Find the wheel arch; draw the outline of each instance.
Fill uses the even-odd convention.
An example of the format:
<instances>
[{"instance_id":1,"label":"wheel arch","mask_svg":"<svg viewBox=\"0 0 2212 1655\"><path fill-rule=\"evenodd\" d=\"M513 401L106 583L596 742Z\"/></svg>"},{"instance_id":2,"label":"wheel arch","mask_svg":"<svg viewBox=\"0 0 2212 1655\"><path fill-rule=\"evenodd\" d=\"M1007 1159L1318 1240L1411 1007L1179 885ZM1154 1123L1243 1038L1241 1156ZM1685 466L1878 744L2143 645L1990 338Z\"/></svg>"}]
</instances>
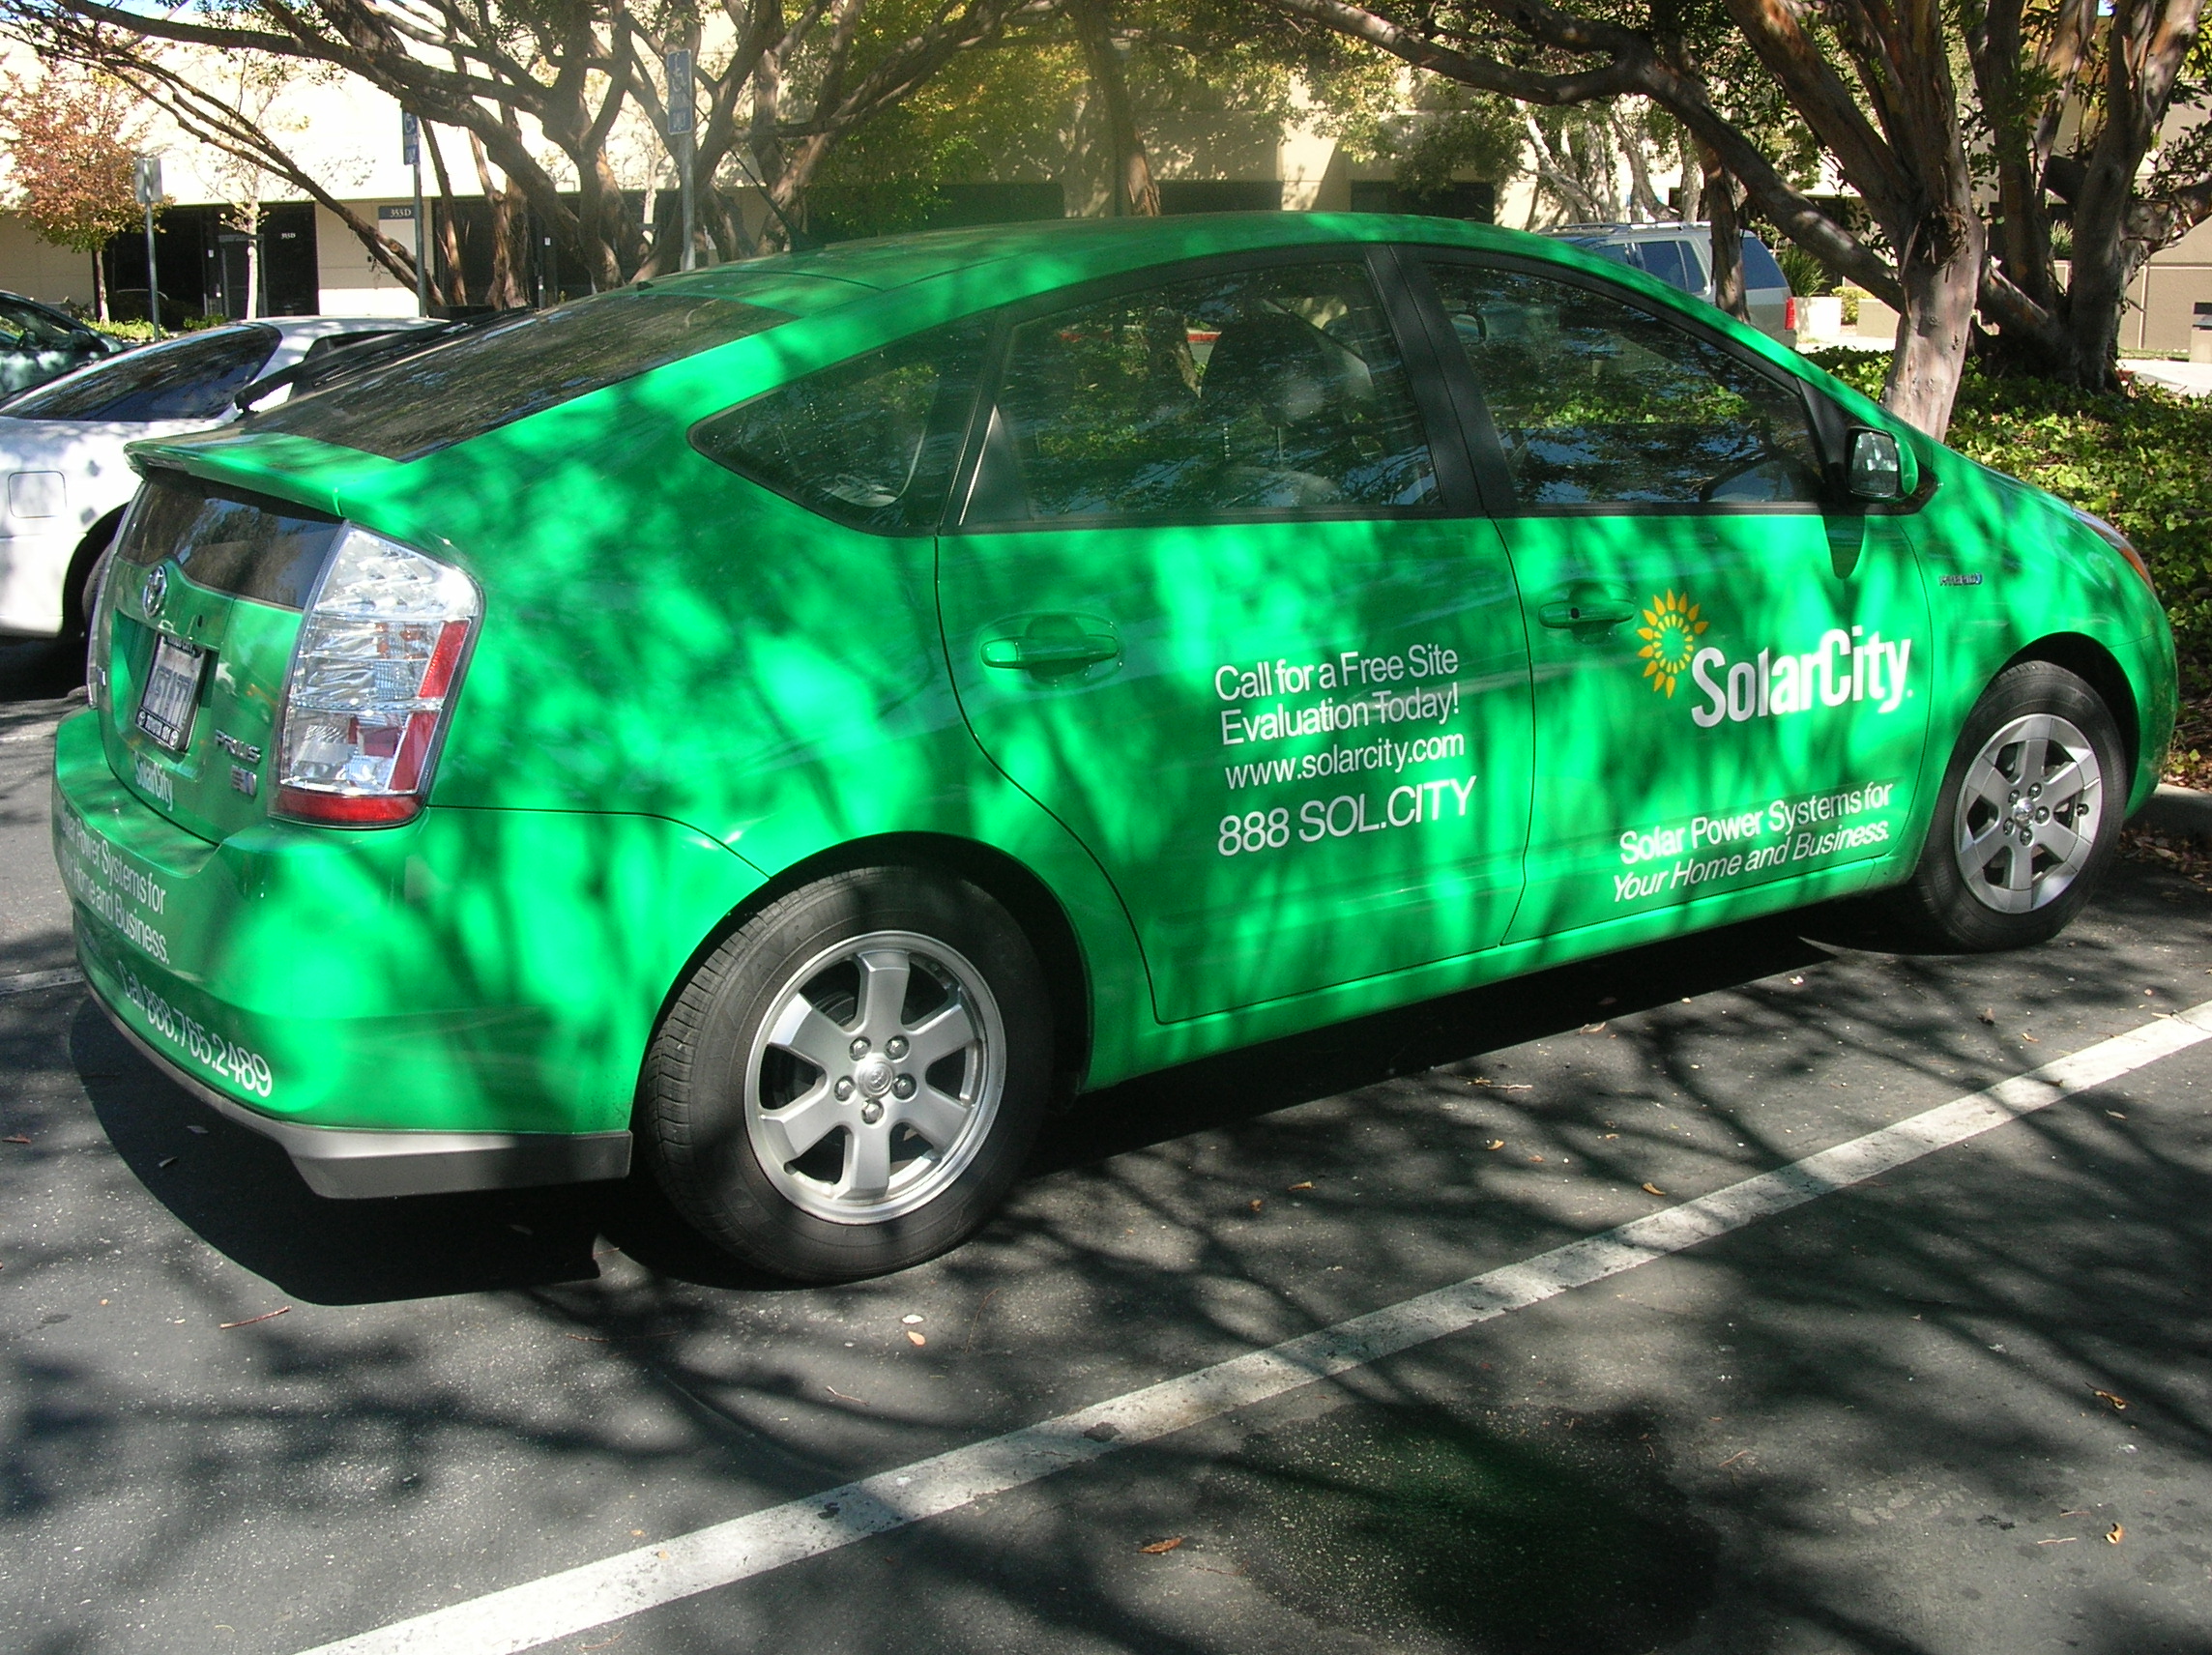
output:
<instances>
[{"instance_id":1,"label":"wheel arch","mask_svg":"<svg viewBox=\"0 0 2212 1655\"><path fill-rule=\"evenodd\" d=\"M2140 711L2132 682L2116 657L2096 640L2081 633L2056 633L2041 638L2019 651L2002 665L2000 672L2027 660L2042 660L2072 672L2088 683L2111 712L2120 733L2128 774L2132 779L2140 761Z\"/></svg>"},{"instance_id":2,"label":"wheel arch","mask_svg":"<svg viewBox=\"0 0 2212 1655\"><path fill-rule=\"evenodd\" d=\"M958 836L922 832L878 834L843 843L813 855L776 873L709 930L667 989L653 1025L657 1031L691 973L729 937L776 901L816 881L858 868L895 865L920 866L957 876L976 886L1004 906L1036 951L1052 1002L1057 1107L1071 1100L1089 1068L1094 1031L1089 964L1063 904L1033 870L999 849Z\"/></svg>"},{"instance_id":3,"label":"wheel arch","mask_svg":"<svg viewBox=\"0 0 2212 1655\"><path fill-rule=\"evenodd\" d=\"M62 637L81 635L89 624L90 616L83 602L83 589L99 558L111 544L128 507L127 502L97 520L86 532L73 551L64 576L62 597Z\"/></svg>"}]
</instances>

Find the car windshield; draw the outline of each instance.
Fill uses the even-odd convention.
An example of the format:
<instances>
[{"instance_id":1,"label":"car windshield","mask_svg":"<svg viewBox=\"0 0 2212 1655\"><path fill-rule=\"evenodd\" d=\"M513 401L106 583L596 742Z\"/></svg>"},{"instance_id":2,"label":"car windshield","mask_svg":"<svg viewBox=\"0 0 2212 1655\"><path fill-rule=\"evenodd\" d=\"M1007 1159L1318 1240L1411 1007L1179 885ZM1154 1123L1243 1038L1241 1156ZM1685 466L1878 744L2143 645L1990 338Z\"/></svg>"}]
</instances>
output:
<instances>
[{"instance_id":1,"label":"car windshield","mask_svg":"<svg viewBox=\"0 0 2212 1655\"><path fill-rule=\"evenodd\" d=\"M87 342L83 332L68 326L60 319L36 306L10 300L0 300L0 333L15 335L18 348L38 350L68 350Z\"/></svg>"},{"instance_id":2,"label":"car windshield","mask_svg":"<svg viewBox=\"0 0 2212 1655\"><path fill-rule=\"evenodd\" d=\"M259 327L227 328L136 350L10 401L0 412L13 418L117 421L149 421L219 418L229 410L232 394L258 372L280 341L276 330Z\"/></svg>"},{"instance_id":3,"label":"car windshield","mask_svg":"<svg viewBox=\"0 0 2212 1655\"><path fill-rule=\"evenodd\" d=\"M330 390L293 399L258 419L256 429L291 433L400 460L416 458L687 356L747 336L790 319L781 311L694 291L632 288L597 296L515 320L347 377Z\"/></svg>"}]
</instances>

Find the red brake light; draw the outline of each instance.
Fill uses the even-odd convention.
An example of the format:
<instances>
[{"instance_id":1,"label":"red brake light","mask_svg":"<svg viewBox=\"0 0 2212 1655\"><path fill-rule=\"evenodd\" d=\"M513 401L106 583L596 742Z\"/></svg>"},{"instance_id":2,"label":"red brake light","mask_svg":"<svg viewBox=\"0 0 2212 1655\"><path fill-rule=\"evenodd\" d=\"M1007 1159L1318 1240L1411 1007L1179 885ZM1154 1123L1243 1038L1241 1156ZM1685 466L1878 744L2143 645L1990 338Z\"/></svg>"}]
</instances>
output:
<instances>
[{"instance_id":1,"label":"red brake light","mask_svg":"<svg viewBox=\"0 0 2212 1655\"><path fill-rule=\"evenodd\" d=\"M1786 300L1785 314L1785 330L1790 332L1798 330L1798 300L1794 295Z\"/></svg>"},{"instance_id":2,"label":"red brake light","mask_svg":"<svg viewBox=\"0 0 2212 1655\"><path fill-rule=\"evenodd\" d=\"M274 810L281 816L331 826L374 827L401 824L419 813L480 605L474 585L460 570L351 525L342 532L303 624L285 687Z\"/></svg>"}]
</instances>

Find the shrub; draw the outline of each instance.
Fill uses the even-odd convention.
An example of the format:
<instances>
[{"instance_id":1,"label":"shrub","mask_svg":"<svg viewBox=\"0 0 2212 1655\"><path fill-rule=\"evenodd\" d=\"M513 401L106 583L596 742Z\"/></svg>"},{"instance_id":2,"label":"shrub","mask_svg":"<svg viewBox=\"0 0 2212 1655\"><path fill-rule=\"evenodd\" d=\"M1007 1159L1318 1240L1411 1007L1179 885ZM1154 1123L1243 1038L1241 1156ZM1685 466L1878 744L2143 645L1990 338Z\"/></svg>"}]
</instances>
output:
<instances>
[{"instance_id":1,"label":"shrub","mask_svg":"<svg viewBox=\"0 0 2212 1655\"><path fill-rule=\"evenodd\" d=\"M1946 443L1967 456L2034 484L2113 524L2129 537L2147 562L2174 630L2186 703L2171 774L2200 786L2212 777L2212 764L2190 749L2212 743L2212 399L2188 397L2141 384L2116 393L2092 393L2054 382L2018 375L1993 376L1970 362L1962 381ZM1877 395L1889 362L1885 356L1829 350L1813 356L1818 364L1870 395Z\"/></svg>"}]
</instances>

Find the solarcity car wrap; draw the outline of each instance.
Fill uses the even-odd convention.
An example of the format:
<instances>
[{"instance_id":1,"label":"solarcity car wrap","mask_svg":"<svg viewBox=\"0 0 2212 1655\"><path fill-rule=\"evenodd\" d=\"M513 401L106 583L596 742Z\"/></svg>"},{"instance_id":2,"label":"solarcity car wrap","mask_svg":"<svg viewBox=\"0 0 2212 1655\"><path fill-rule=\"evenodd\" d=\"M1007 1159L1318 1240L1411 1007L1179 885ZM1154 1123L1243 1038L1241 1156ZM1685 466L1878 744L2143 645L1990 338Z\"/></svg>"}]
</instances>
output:
<instances>
[{"instance_id":1,"label":"solarcity car wrap","mask_svg":"<svg viewBox=\"0 0 2212 1655\"><path fill-rule=\"evenodd\" d=\"M2175 711L2172 645L2147 576L2115 533L1923 437L1783 348L1661 283L1553 242L1460 223L1363 216L1263 215L935 233L759 260L597 296L424 354L220 433L139 445L143 487L102 585L88 711L58 737L54 828L88 980L118 1024L203 1097L280 1140L318 1190L365 1195L620 1176L640 1144L679 1210L718 1244L790 1274L829 1279L897 1266L959 1239L1008 1185L1044 1105L1164 1065L1592 953L1878 886L1953 947L2029 942L2071 917L2156 774Z\"/></svg>"}]
</instances>

